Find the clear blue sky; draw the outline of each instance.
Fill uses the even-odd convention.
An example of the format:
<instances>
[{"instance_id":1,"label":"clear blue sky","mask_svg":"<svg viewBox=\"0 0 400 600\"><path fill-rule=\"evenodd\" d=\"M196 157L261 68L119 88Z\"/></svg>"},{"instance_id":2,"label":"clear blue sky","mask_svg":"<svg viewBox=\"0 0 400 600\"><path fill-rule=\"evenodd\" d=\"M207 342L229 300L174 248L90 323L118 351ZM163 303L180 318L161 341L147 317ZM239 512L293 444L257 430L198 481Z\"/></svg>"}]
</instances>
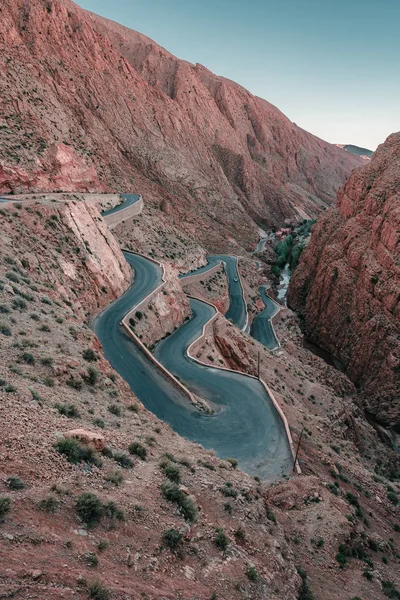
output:
<instances>
[{"instance_id":1,"label":"clear blue sky","mask_svg":"<svg viewBox=\"0 0 400 600\"><path fill-rule=\"evenodd\" d=\"M351 143L373 149L391 133L400 130L400 0L76 0L79 5L143 33L180 58L202 64L217 74L232 79L275 105L300 126L332 143Z\"/></svg>"}]
</instances>

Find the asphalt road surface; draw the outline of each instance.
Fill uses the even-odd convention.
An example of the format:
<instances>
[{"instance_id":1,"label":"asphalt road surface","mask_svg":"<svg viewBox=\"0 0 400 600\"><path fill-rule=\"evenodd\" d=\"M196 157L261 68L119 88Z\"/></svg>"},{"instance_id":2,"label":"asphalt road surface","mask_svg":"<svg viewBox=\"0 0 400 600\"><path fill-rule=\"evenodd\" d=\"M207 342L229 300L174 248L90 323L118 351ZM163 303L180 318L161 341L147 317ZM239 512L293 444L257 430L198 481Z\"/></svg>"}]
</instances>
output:
<instances>
[{"instance_id":1,"label":"asphalt road surface","mask_svg":"<svg viewBox=\"0 0 400 600\"><path fill-rule=\"evenodd\" d=\"M215 410L215 415L207 415L199 411L190 404L186 396L177 389L123 332L120 322L127 312L161 282L162 272L157 265L142 257L126 253L126 258L135 271L135 280L130 289L97 317L93 325L94 330L102 344L105 356L130 386L132 390L149 410L168 423L179 434L208 448L213 448L220 458L235 457L241 468L252 475L257 475L264 479L276 479L290 470L292 456L283 424L265 389L259 381L237 373L232 373L200 365L188 358L186 348L201 333L203 324L213 315L214 308L197 300L190 301L194 316L155 348L155 356L189 388L209 401Z\"/></svg>"},{"instance_id":2,"label":"asphalt road surface","mask_svg":"<svg viewBox=\"0 0 400 600\"><path fill-rule=\"evenodd\" d=\"M121 197L124 198L124 201L113 208L106 211L102 212L102 216L105 217L120 211L120 210L125 209L131 205L136 203L140 198L140 195L134 194L121 194Z\"/></svg>"},{"instance_id":3,"label":"asphalt road surface","mask_svg":"<svg viewBox=\"0 0 400 600\"><path fill-rule=\"evenodd\" d=\"M254 319L251 325L250 335L266 347L272 350L278 347L279 344L272 326L271 319L279 310L279 306L268 297L264 287L260 286L259 291L265 307Z\"/></svg>"},{"instance_id":4,"label":"asphalt road surface","mask_svg":"<svg viewBox=\"0 0 400 600\"><path fill-rule=\"evenodd\" d=\"M217 264L223 262L228 281L229 287L230 307L224 316L242 330L246 323L246 306L240 281L239 276L236 257L227 255L209 255L207 258L208 264L194 271L180 276L181 279L195 275L205 273Z\"/></svg>"}]
</instances>

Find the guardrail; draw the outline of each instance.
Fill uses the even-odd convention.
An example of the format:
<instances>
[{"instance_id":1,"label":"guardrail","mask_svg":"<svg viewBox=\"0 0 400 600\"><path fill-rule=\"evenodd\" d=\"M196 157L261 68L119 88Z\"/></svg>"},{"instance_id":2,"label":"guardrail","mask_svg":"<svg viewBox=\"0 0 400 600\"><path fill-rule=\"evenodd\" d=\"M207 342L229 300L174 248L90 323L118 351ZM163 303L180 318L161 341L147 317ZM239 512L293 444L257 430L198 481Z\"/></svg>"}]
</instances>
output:
<instances>
[{"instance_id":1,"label":"guardrail","mask_svg":"<svg viewBox=\"0 0 400 600\"><path fill-rule=\"evenodd\" d=\"M253 375L225 367L210 365L194 356L192 350L195 344L205 336L206 327L214 321L219 316L223 317L212 303L196 297L194 296L188 296L194 299L196 299L211 306L216 310L216 314L203 324L202 334L190 344L187 350L187 353L190 359L204 366L234 373L238 373L244 376L254 379L259 380L265 389L268 396L271 400L283 423L291 452L293 460L294 461L296 456L293 439L290 430L289 424L283 411L268 385L260 378L256 377ZM301 469L298 461L296 458L295 468L297 473L301 475Z\"/></svg>"},{"instance_id":2,"label":"guardrail","mask_svg":"<svg viewBox=\"0 0 400 600\"><path fill-rule=\"evenodd\" d=\"M129 319L131 315L151 297L158 293L164 286L166 282L165 277L165 268L163 264L150 257L134 251L122 249L123 252L138 255L158 265L162 270L162 283L153 290L127 313L121 322L126 334L132 339L141 350L172 383L189 398L190 402L197 407L198 402L192 392L183 384L160 362L155 357L132 330L129 324ZM204 300L193 296L188 297L199 300L213 307L216 312L203 326L201 335L192 342L187 349L187 354L190 359L205 367L218 369L229 372L234 373L260 381L278 413L282 421L292 455L293 461L296 461L294 467L297 473L301 475L301 469L295 454L294 444L287 418L268 385L260 378L258 378L253 375L225 367L210 365L195 357L192 352L194 344L200 340L205 336L206 327L217 318L220 314L216 306L210 302ZM246 308L246 322L244 331L248 323L248 313ZM244 299L243 285L240 279L243 296ZM240 276L237 261L237 271L240 278ZM277 304L272 298L270 299Z\"/></svg>"},{"instance_id":3,"label":"guardrail","mask_svg":"<svg viewBox=\"0 0 400 600\"><path fill-rule=\"evenodd\" d=\"M109 215L104 215L103 218L107 224L110 230L114 228L121 223L135 216L139 215L142 211L144 207L143 197L140 195L138 200L132 204L129 204L126 208L122 208L119 210Z\"/></svg>"},{"instance_id":4,"label":"guardrail","mask_svg":"<svg viewBox=\"0 0 400 600\"><path fill-rule=\"evenodd\" d=\"M163 264L150 257L134 251L122 249L123 252L140 256L154 263L162 269L162 283L153 290L130 310L121 321L122 326L125 332L135 343L140 349L173 384L181 391L185 394L193 405L197 406L198 404L194 395L187 387L183 384L167 369L156 358L132 330L129 324L129 319L148 299L160 292L165 285L165 269Z\"/></svg>"}]
</instances>

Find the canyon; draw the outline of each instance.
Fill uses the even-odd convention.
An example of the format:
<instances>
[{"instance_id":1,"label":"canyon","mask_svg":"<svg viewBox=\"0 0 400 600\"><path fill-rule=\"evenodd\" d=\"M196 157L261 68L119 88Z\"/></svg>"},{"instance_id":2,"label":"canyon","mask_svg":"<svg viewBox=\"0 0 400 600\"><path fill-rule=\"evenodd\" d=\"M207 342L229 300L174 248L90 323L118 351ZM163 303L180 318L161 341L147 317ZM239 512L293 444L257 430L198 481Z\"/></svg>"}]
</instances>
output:
<instances>
[{"instance_id":1,"label":"canyon","mask_svg":"<svg viewBox=\"0 0 400 600\"><path fill-rule=\"evenodd\" d=\"M367 166L353 173L339 193L337 206L326 213L313 228L311 240L290 283L288 303L304 317L304 328L311 340L326 349L343 363L346 371L362 392L366 409L374 415L380 424L399 431L400 349L400 212L399 204L400 133L392 135L380 146Z\"/></svg>"},{"instance_id":2,"label":"canyon","mask_svg":"<svg viewBox=\"0 0 400 600\"><path fill-rule=\"evenodd\" d=\"M276 108L233 82L214 75L204 67L179 60L141 34L86 12L69 0L29 0L5 0L1 6L0 117L1 144L0 151L0 192L53 191L140 191L150 204L168 213L170 221L210 250L219 251L241 246L251 250L258 238L258 226L280 225L286 218L292 220L315 217L334 201L337 189L363 160L309 134L293 123ZM68 160L53 158L68 153Z\"/></svg>"}]
</instances>

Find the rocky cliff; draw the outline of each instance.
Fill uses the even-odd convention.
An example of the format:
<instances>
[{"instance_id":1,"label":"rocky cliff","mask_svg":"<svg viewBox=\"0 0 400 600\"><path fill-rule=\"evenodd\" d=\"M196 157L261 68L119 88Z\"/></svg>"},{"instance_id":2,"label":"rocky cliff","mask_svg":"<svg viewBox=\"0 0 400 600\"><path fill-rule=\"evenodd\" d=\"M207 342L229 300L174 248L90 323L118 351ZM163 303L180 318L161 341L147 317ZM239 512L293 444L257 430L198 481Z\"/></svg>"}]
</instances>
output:
<instances>
[{"instance_id":1,"label":"rocky cliff","mask_svg":"<svg viewBox=\"0 0 400 600\"><path fill-rule=\"evenodd\" d=\"M70 195L59 195L57 199L4 204L0 210L2 248L11 255L17 252L34 282L38 279L46 281L48 304L52 305L52 297L61 297L64 304L69 307L69 311L82 319L94 313L122 294L132 281L132 272L123 255L117 242L108 229L96 206L83 201L83 197L76 195L74 200ZM10 282L9 293L15 295Z\"/></svg>"},{"instance_id":2,"label":"rocky cliff","mask_svg":"<svg viewBox=\"0 0 400 600\"><path fill-rule=\"evenodd\" d=\"M335 198L337 189L362 160L305 132L269 103L252 95L239 85L213 74L204 67L179 60L142 35L84 11L68 0L3 0L0 15L0 90L2 101L0 116L0 171L3 190L20 191L40 188L58 190L100 190L105 186L124 191L140 191L146 199L168 211L174 221L209 247L220 248L233 237L243 246L252 247L258 238L257 224L266 225L317 214ZM70 146L76 169L62 169L48 157L49 148Z\"/></svg>"},{"instance_id":3,"label":"rocky cliff","mask_svg":"<svg viewBox=\"0 0 400 600\"><path fill-rule=\"evenodd\" d=\"M342 361L350 377L365 393L367 406L376 416L380 422L400 430L399 412L400 368L400 132L390 136L378 149L368 165L353 173L346 185L339 191L337 206L324 215L313 228L311 241L294 274L289 289L288 304L304 316L305 329L310 338Z\"/></svg>"}]
</instances>

